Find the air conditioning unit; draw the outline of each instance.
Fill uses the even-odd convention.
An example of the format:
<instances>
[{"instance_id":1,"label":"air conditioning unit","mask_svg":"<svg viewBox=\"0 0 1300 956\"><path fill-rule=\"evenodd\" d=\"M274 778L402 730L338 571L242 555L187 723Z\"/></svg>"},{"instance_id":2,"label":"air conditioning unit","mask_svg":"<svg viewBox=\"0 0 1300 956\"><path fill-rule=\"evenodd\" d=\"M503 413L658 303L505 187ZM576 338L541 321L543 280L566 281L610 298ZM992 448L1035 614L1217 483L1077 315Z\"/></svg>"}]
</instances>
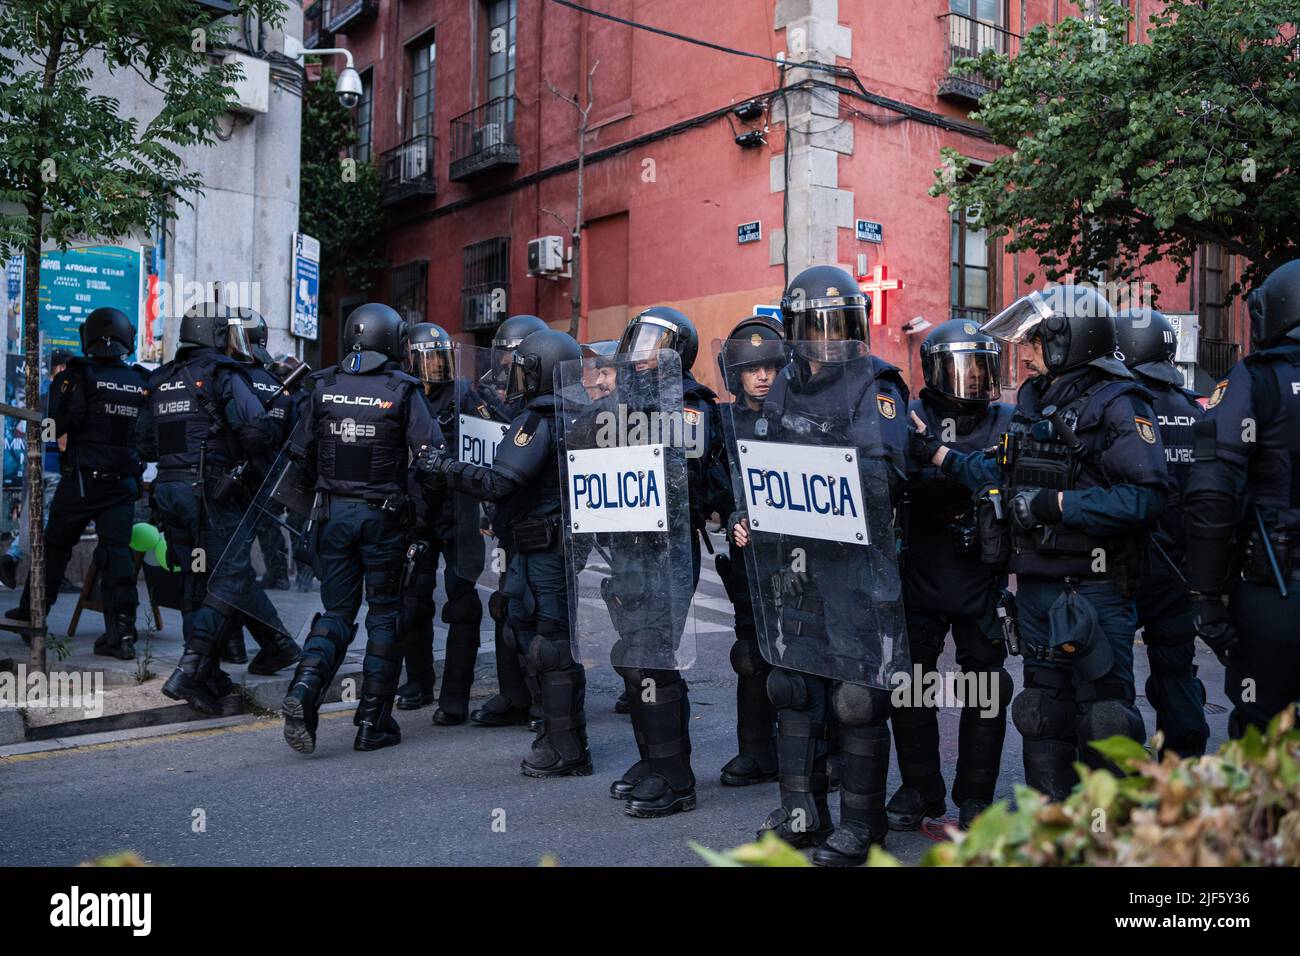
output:
<instances>
[{"instance_id":1,"label":"air conditioning unit","mask_svg":"<svg viewBox=\"0 0 1300 956\"><path fill-rule=\"evenodd\" d=\"M242 69L242 77L231 85L236 94L234 100L229 102L227 108L235 112L249 115L266 114L269 109L269 92L270 82L268 61L242 53L232 52L223 56L223 65L238 64Z\"/></svg>"},{"instance_id":2,"label":"air conditioning unit","mask_svg":"<svg viewBox=\"0 0 1300 956\"><path fill-rule=\"evenodd\" d=\"M559 276L568 274L565 258L564 237L557 235L549 235L531 239L528 244L528 272L530 276Z\"/></svg>"},{"instance_id":3,"label":"air conditioning unit","mask_svg":"<svg viewBox=\"0 0 1300 956\"><path fill-rule=\"evenodd\" d=\"M478 153L493 150L502 146L505 142L503 124L494 122L483 125L473 131L473 152Z\"/></svg>"}]
</instances>

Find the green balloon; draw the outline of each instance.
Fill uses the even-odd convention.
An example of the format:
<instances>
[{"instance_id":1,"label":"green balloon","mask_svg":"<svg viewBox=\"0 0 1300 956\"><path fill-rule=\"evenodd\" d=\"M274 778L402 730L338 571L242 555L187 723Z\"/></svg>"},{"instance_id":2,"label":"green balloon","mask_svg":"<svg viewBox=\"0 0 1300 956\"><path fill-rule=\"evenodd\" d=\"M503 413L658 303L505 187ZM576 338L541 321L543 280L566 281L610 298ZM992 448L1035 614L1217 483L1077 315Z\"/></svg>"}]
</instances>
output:
<instances>
[{"instance_id":1,"label":"green balloon","mask_svg":"<svg viewBox=\"0 0 1300 956\"><path fill-rule=\"evenodd\" d=\"M179 566L172 566L168 560L167 547L167 543L164 538L160 538L155 549L155 554L160 566L166 570L173 572L179 571Z\"/></svg>"},{"instance_id":2,"label":"green balloon","mask_svg":"<svg viewBox=\"0 0 1300 956\"><path fill-rule=\"evenodd\" d=\"M131 549L140 552L146 552L156 548L162 537L161 532L151 524L141 522L133 526L129 545Z\"/></svg>"}]
</instances>

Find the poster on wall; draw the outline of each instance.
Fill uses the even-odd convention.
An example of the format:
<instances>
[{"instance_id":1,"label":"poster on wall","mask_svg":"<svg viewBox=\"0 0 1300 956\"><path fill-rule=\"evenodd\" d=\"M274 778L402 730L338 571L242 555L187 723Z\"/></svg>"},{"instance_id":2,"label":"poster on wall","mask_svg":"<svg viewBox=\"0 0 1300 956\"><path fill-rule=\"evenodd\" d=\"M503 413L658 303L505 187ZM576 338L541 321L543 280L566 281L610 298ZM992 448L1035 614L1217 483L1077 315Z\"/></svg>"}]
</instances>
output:
<instances>
[{"instance_id":1,"label":"poster on wall","mask_svg":"<svg viewBox=\"0 0 1300 956\"><path fill-rule=\"evenodd\" d=\"M24 280L24 257L15 255L6 262L2 304L5 317L5 347L0 372L3 376L3 402L17 406L24 405L24 364L21 339ZM0 474L3 480L0 486L0 531L11 533L17 530L22 500L22 470L25 459L25 421L9 416L3 416L3 454L0 458Z\"/></svg>"},{"instance_id":2,"label":"poster on wall","mask_svg":"<svg viewBox=\"0 0 1300 956\"><path fill-rule=\"evenodd\" d=\"M319 331L319 275L320 241L304 233L293 233L293 262L291 282L291 318L290 331L293 336L313 341L317 340Z\"/></svg>"}]
</instances>

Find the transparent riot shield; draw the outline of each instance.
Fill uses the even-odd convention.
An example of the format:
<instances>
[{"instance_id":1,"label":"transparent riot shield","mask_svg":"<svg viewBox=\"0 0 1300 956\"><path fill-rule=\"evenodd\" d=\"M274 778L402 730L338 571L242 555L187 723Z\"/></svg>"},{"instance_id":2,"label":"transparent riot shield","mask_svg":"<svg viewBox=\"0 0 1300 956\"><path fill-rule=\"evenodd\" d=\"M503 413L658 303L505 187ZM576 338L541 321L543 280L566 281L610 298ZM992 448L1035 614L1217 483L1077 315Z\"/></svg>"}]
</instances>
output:
<instances>
[{"instance_id":1,"label":"transparent riot shield","mask_svg":"<svg viewBox=\"0 0 1300 956\"><path fill-rule=\"evenodd\" d=\"M227 533L217 533L218 543L225 539L225 545L215 563L208 557L207 602L227 615L238 614L294 639L300 635L320 608L320 595L314 592L266 591L259 586L258 574L266 565L266 553L279 548L288 560L307 556L301 545L309 544L320 515L314 514L315 492L307 473L282 452L269 470L237 525Z\"/></svg>"},{"instance_id":2,"label":"transparent riot shield","mask_svg":"<svg viewBox=\"0 0 1300 956\"><path fill-rule=\"evenodd\" d=\"M905 449L886 447L883 425L907 413L901 402L879 392L865 344L854 342L788 342L778 363L722 343L717 354L730 399L722 408L738 508L747 516L749 542L743 552L762 654L775 665L823 677L887 689L897 686L896 674L911 676L889 485Z\"/></svg>"},{"instance_id":3,"label":"transparent riot shield","mask_svg":"<svg viewBox=\"0 0 1300 956\"><path fill-rule=\"evenodd\" d=\"M683 416L681 366L676 352L662 351L600 358L600 385L590 359L562 363L556 371L556 389L561 413L564 540L574 657L589 666L609 661L617 668L686 669L695 661L695 628L692 603L696 580L687 476L688 455L708 453L695 445L693 423Z\"/></svg>"},{"instance_id":4,"label":"transparent riot shield","mask_svg":"<svg viewBox=\"0 0 1300 956\"><path fill-rule=\"evenodd\" d=\"M504 403L504 369L508 369L509 352L458 344L455 348L456 447L450 450L458 460L491 468L497 445L512 418ZM468 495L456 493L452 503L455 517L456 569L460 577L477 582L489 591L495 590L506 563L502 546L493 526L494 507Z\"/></svg>"}]
</instances>

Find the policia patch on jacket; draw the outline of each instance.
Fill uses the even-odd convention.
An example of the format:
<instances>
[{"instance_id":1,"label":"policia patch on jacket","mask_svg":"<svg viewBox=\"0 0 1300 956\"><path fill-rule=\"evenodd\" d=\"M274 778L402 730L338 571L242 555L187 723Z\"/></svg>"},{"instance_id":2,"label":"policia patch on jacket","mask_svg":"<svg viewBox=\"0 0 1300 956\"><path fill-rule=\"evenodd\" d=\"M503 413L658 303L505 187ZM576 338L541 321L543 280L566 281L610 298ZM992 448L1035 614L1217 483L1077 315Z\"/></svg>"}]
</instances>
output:
<instances>
[{"instance_id":1,"label":"policia patch on jacket","mask_svg":"<svg viewBox=\"0 0 1300 956\"><path fill-rule=\"evenodd\" d=\"M1214 408L1222 401L1230 380L1225 379L1216 384L1207 402L1207 408Z\"/></svg>"},{"instance_id":2,"label":"policia patch on jacket","mask_svg":"<svg viewBox=\"0 0 1300 956\"><path fill-rule=\"evenodd\" d=\"M701 411L688 407L683 408L683 417L686 424L695 427L699 426L701 419Z\"/></svg>"},{"instance_id":3,"label":"policia patch on jacket","mask_svg":"<svg viewBox=\"0 0 1300 956\"><path fill-rule=\"evenodd\" d=\"M892 420L896 417L896 406L893 398L885 395L878 395L877 400L878 408L880 413L884 418Z\"/></svg>"},{"instance_id":4,"label":"policia patch on jacket","mask_svg":"<svg viewBox=\"0 0 1300 956\"><path fill-rule=\"evenodd\" d=\"M1135 416L1134 420L1138 437L1148 444L1154 445L1156 440L1156 433L1152 422L1146 419Z\"/></svg>"}]
</instances>

